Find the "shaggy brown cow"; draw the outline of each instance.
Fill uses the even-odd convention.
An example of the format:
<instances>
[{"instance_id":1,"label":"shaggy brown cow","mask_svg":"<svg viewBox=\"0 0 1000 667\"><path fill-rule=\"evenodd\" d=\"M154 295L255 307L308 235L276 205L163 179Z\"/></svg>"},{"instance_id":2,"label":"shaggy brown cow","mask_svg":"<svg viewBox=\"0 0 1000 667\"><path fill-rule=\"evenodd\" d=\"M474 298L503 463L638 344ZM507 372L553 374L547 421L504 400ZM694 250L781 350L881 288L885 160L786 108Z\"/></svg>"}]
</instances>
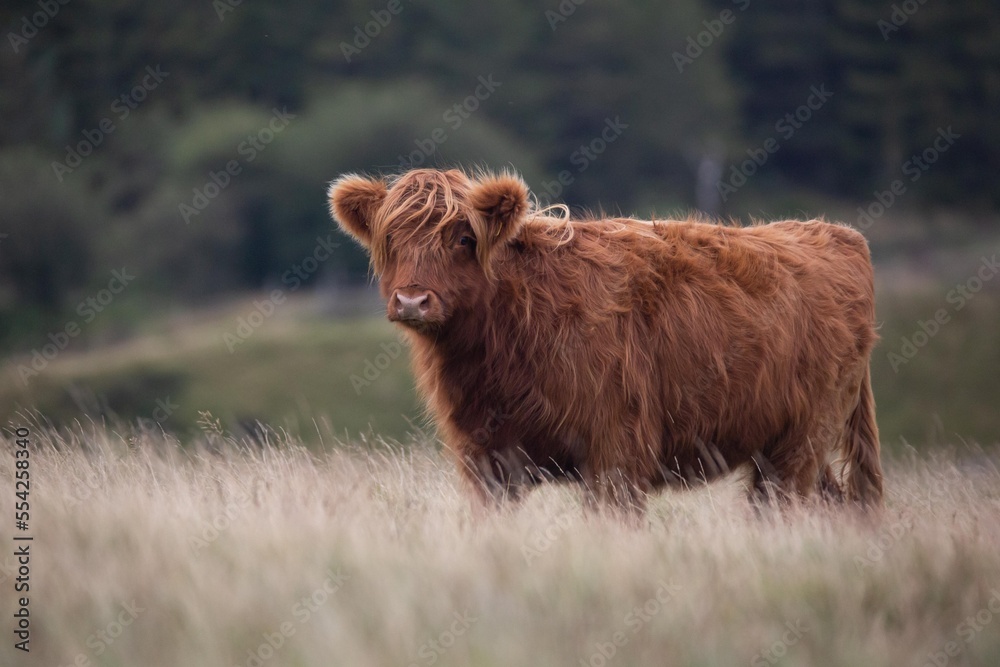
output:
<instances>
[{"instance_id":1,"label":"shaggy brown cow","mask_svg":"<svg viewBox=\"0 0 1000 667\"><path fill-rule=\"evenodd\" d=\"M343 228L369 250L391 320L407 329L418 387L466 480L484 501L511 496L544 479L572 478L584 482L589 500L609 500L612 506L641 507L646 492L671 482L705 481L743 465L750 470L752 495L805 498L817 490L827 497L844 497L830 461L840 458L848 498L869 507L881 504L882 478L868 358L875 342L873 272L865 238L847 227L820 221L787 221L741 228L695 221L573 220L553 217L532 207L526 185L517 177L421 169L380 180L347 174L329 187L331 212Z\"/></svg>"}]
</instances>

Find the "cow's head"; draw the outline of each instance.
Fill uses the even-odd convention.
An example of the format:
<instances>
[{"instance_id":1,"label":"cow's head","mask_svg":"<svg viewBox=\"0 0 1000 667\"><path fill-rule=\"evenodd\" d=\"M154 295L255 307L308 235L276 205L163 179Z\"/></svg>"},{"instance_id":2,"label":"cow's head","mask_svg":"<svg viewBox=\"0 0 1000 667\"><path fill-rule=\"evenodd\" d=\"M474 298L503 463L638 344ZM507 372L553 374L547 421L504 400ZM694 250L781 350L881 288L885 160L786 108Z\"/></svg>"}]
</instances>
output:
<instances>
[{"instance_id":1,"label":"cow's head","mask_svg":"<svg viewBox=\"0 0 1000 667\"><path fill-rule=\"evenodd\" d=\"M334 181L329 190L331 213L343 229L369 250L373 269L379 277L381 293L387 301L387 318L423 332L440 332L456 314L486 307L492 288L497 251L515 238L529 211L528 190L522 180L514 175L484 176L474 180L462 172L421 169L386 179L372 179L351 174Z\"/></svg>"}]
</instances>

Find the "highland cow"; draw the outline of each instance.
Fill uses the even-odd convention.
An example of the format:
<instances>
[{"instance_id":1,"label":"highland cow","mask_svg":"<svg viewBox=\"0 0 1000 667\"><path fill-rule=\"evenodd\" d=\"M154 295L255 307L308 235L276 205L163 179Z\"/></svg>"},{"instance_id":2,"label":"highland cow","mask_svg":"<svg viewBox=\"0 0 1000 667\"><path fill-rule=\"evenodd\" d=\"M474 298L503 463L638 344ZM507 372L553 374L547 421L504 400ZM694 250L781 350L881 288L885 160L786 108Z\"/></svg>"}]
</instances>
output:
<instances>
[{"instance_id":1,"label":"highland cow","mask_svg":"<svg viewBox=\"0 0 1000 667\"><path fill-rule=\"evenodd\" d=\"M739 228L695 220L572 219L532 205L526 185L516 176L419 169L385 179L346 175L330 185L330 211L345 231L367 248L391 320L404 328L411 343L416 382L448 450L455 455L462 477L484 503L517 496L540 481L565 479L582 482L592 505L641 509L649 492L667 484L705 482L739 468L747 471L751 497L847 499L871 508L882 504L882 477L868 358L875 342L873 270L865 237L846 226L819 221L784 221Z\"/></svg>"}]
</instances>

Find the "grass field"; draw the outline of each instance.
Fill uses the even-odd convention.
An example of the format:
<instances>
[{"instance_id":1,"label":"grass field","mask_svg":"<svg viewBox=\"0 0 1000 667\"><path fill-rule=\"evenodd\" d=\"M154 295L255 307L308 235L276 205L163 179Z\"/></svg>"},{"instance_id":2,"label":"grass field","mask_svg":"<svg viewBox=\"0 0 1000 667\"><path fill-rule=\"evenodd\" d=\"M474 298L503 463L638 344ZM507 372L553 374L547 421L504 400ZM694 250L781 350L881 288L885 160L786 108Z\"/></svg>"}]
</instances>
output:
<instances>
[{"instance_id":1,"label":"grass field","mask_svg":"<svg viewBox=\"0 0 1000 667\"><path fill-rule=\"evenodd\" d=\"M531 494L522 506L492 516L476 517L459 493L451 466L430 442L337 444L321 427L322 452L273 432L252 440L233 438L205 415L198 437L184 445L157 432L84 426L66 432L30 425L31 654L14 651L13 540L15 438L7 429L0 438L0 516L3 637L0 665L368 666L655 665L887 665L996 665L1000 657L1000 480L997 451L961 448L946 453L898 455L887 462L888 506L874 526L815 507L756 517L745 503L737 480L655 496L641 528L628 528L609 518L583 514L578 496L568 487L545 487Z\"/></svg>"},{"instance_id":2,"label":"grass field","mask_svg":"<svg viewBox=\"0 0 1000 667\"><path fill-rule=\"evenodd\" d=\"M57 355L42 371L23 380L21 369L30 364L30 355L23 354L0 361L0 421L23 409L38 410L57 423L66 424L85 417L155 421L168 430L181 433L195 430L200 411L212 411L230 428L251 427L257 420L291 429L311 439L314 419L331 424L343 437L369 431L403 437L422 416L412 386L406 350L396 344L396 333L375 304L375 315L341 319L326 315L322 298L289 299L239 343L227 344L226 336L235 334L240 320L247 320L261 296L257 295L215 307L151 318L119 340L79 350L77 346ZM165 414L157 409L166 403L171 409Z\"/></svg>"}]
</instances>

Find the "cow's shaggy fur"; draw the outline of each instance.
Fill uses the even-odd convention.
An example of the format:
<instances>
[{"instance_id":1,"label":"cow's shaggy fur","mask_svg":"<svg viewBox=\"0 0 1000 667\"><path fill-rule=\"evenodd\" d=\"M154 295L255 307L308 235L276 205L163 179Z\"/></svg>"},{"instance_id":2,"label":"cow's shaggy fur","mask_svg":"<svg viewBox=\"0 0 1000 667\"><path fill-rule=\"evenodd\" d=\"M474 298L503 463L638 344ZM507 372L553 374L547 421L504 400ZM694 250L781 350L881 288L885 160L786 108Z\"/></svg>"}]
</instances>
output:
<instances>
[{"instance_id":1,"label":"cow's shaggy fur","mask_svg":"<svg viewBox=\"0 0 1000 667\"><path fill-rule=\"evenodd\" d=\"M514 174L471 176L460 171L414 170L385 180L347 175L330 186L331 212L342 227L368 249L391 318L408 329L417 383L443 439L471 487L484 501L514 495L540 480L558 478L581 479L592 498L637 508L647 492L665 484L704 481L740 467L749 471L751 491L764 496L807 497L815 492L876 507L882 500L882 477L868 358L875 342L873 272L865 238L846 226L815 220L733 227L693 220L572 219L547 215L531 206L527 186Z\"/></svg>"}]
</instances>

